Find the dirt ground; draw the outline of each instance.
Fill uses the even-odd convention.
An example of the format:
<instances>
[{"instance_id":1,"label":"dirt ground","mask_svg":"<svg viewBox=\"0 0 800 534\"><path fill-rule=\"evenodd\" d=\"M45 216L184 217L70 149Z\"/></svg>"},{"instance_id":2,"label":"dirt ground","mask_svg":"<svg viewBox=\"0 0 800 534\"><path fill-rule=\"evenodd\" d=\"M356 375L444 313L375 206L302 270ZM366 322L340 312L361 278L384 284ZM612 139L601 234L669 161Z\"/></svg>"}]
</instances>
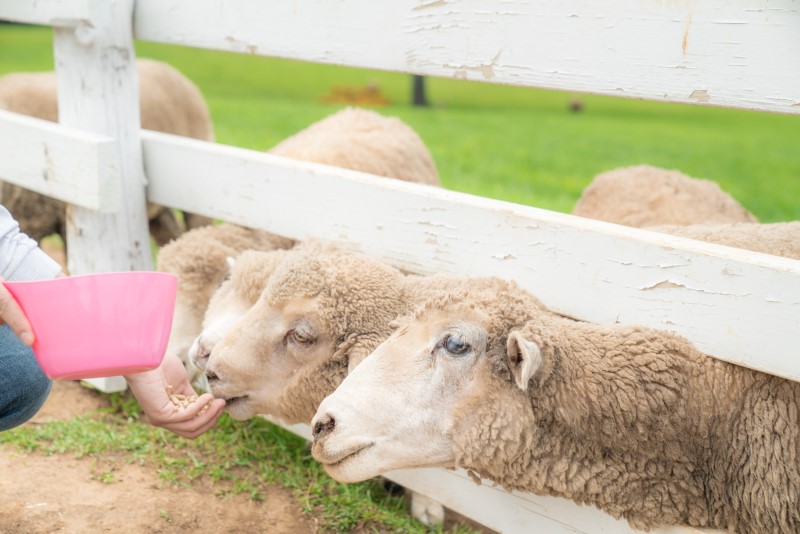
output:
<instances>
[{"instance_id":1,"label":"dirt ground","mask_svg":"<svg viewBox=\"0 0 800 534\"><path fill-rule=\"evenodd\" d=\"M259 502L250 501L246 495L215 497L213 488L200 485L194 488L163 486L153 469L113 458L104 459L103 471L108 469L108 462L114 466L115 483L107 485L98 480L97 460L87 457L79 460L68 454L46 456L38 454L21 454L9 448L0 448L0 534L22 534L110 532L118 533L251 532L287 533L315 532L317 528L312 520L303 515L299 505L289 491L279 487L263 488L264 500ZM56 382L46 405L28 425L69 418L105 406L105 399L75 382Z\"/></svg>"}]
</instances>

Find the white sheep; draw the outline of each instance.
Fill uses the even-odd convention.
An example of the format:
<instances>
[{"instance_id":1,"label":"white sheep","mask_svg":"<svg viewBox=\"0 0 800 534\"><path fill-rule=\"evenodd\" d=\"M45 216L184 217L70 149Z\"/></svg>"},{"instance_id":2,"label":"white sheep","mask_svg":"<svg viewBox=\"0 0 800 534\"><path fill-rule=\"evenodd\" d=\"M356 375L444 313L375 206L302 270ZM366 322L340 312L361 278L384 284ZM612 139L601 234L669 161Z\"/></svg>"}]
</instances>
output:
<instances>
[{"instance_id":1,"label":"white sheep","mask_svg":"<svg viewBox=\"0 0 800 534\"><path fill-rule=\"evenodd\" d=\"M355 108L346 108L300 131L273 148L270 153L289 158L326 164L398 179L434 185L439 183L434 162L428 150L417 134L400 119L382 116L374 112ZM228 273L228 263L223 258L235 256L248 248L267 250L291 246L285 243L273 247L274 236L265 233L266 249L258 246L235 247L235 251L229 250L224 239L210 241L204 245L199 237L182 237L159 254L159 265L163 262L165 256L172 256L170 270L183 280L182 269L187 269L186 276L192 278L184 290L180 288L168 350L177 353L191 371L196 372L190 365L188 352L193 342L201 333L201 324L212 293ZM183 249L193 256L191 263L180 259ZM248 239L257 238L258 230L248 230ZM206 336L206 344L219 337ZM190 240L187 246L178 245L182 240ZM193 296L183 296L191 290ZM204 353L211 350L203 347Z\"/></svg>"},{"instance_id":2,"label":"white sheep","mask_svg":"<svg viewBox=\"0 0 800 534\"><path fill-rule=\"evenodd\" d=\"M214 138L212 123L204 98L196 86L186 77L168 64L158 61L141 59L136 62L140 86L140 107L142 128L210 141ZM0 108L54 122L58 122L57 82L55 72L37 72L33 73L12 73L0 77ZM39 240L53 233L59 233L65 240L66 228L65 224L66 208L63 202L8 183L1 183L0 188L0 201L19 221L21 230L34 239ZM159 244L164 244L181 234L182 230L172 211L150 203L148 209L151 233ZM209 218L185 212L184 218L187 229L203 226L211 223Z\"/></svg>"},{"instance_id":3,"label":"white sheep","mask_svg":"<svg viewBox=\"0 0 800 534\"><path fill-rule=\"evenodd\" d=\"M312 422L314 441L311 452L333 478L345 482L364 480L390 470L415 467L461 467L510 489L568 498L580 504L591 504L639 529L681 524L740 532L800 533L800 384L730 364L701 354L686 340L670 333L633 326L601 326L562 318L543 311L527 292L510 285L505 290L484 290L475 282L471 289L428 300L414 314L399 320L394 334L363 361L321 405Z\"/></svg>"},{"instance_id":4,"label":"white sheep","mask_svg":"<svg viewBox=\"0 0 800 534\"><path fill-rule=\"evenodd\" d=\"M179 281L171 331L166 352L179 357L186 367L192 382L202 373L190 363L188 353L193 341L201 331L203 317L214 292L222 285L229 272L229 259L237 257L246 250L257 250L266 251L291 248L295 241L266 232L224 223L219 225L202 227L189 231L160 249L157 258L157 266L159 271L175 274Z\"/></svg>"},{"instance_id":5,"label":"white sheep","mask_svg":"<svg viewBox=\"0 0 800 534\"><path fill-rule=\"evenodd\" d=\"M597 175L589 186L585 188L573 211L574 215L635 227L662 225L711 224L723 223L756 222L756 218L714 182L690 177L674 170L668 170L645 165L615 169Z\"/></svg>"},{"instance_id":6,"label":"white sheep","mask_svg":"<svg viewBox=\"0 0 800 534\"><path fill-rule=\"evenodd\" d=\"M645 229L708 242L800 260L800 222L794 222L774 223L770 224L754 223L702 224L683 226L662 226L649 227Z\"/></svg>"}]
</instances>

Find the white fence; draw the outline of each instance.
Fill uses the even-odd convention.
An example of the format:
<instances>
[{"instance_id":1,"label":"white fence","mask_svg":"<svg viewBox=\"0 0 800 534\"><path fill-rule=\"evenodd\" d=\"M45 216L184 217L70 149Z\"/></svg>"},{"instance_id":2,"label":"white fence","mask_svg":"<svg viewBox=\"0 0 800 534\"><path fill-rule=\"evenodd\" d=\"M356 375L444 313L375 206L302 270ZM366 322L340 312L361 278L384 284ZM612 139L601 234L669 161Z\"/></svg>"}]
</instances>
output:
<instances>
[{"instance_id":1,"label":"white fence","mask_svg":"<svg viewBox=\"0 0 800 534\"><path fill-rule=\"evenodd\" d=\"M800 6L796 0L706 0L702 2L547 0L398 0L394 2L302 0L281 3L252 0L0 0L0 19L54 25L61 126L0 112L0 172L1 178L71 202L69 267L73 273L150 268L144 196L155 202L301 239L313 236L347 242L394 265L420 273L442 271L473 275L495 275L517 280L553 309L600 323L636 323L678 332L715 357L800 381L800 262L628 228L523 206L296 161L233 147L140 131L132 38L249 53L502 83L794 113L800 113L800 54ZM494 529L506 532L631 532L629 526L594 509L563 500L504 492L441 469L394 472L390 478Z\"/></svg>"}]
</instances>

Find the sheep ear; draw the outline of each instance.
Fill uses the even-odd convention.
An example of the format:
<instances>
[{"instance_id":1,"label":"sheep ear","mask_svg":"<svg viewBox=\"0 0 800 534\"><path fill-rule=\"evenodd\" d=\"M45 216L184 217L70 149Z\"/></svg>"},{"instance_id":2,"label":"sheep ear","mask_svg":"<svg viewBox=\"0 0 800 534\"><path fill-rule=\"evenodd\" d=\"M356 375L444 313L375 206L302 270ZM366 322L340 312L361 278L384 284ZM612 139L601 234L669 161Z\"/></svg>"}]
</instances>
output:
<instances>
[{"instance_id":1,"label":"sheep ear","mask_svg":"<svg viewBox=\"0 0 800 534\"><path fill-rule=\"evenodd\" d=\"M359 343L357 343L347 351L348 361L348 374L368 356L372 352Z\"/></svg>"},{"instance_id":2,"label":"sheep ear","mask_svg":"<svg viewBox=\"0 0 800 534\"><path fill-rule=\"evenodd\" d=\"M363 341L358 339L358 336L351 334L337 346L333 359L347 358L348 370L348 374L370 354L371 350L366 347Z\"/></svg>"},{"instance_id":3,"label":"sheep ear","mask_svg":"<svg viewBox=\"0 0 800 534\"><path fill-rule=\"evenodd\" d=\"M509 366L517 386L522 390L527 390L529 381L536 373L539 369L542 363L542 359L540 347L534 342L527 340L519 332L512 332L507 341L507 353Z\"/></svg>"}]
</instances>

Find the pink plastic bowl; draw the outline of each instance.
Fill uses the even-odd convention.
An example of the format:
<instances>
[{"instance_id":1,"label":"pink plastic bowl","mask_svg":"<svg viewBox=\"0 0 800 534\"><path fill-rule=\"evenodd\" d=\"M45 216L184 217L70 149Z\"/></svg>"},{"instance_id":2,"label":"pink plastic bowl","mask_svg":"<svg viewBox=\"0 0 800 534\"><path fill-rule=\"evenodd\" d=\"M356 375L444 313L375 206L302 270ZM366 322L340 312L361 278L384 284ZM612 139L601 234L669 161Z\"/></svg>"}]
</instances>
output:
<instances>
[{"instance_id":1,"label":"pink plastic bowl","mask_svg":"<svg viewBox=\"0 0 800 534\"><path fill-rule=\"evenodd\" d=\"M35 340L32 348L42 369L49 378L70 379L82 379L122 375L153 369L160 364L164 356L171 327L176 296L177 278L171 274L155 272L117 272L76 276L45 281L3 282L25 312L33 329Z\"/></svg>"}]
</instances>

